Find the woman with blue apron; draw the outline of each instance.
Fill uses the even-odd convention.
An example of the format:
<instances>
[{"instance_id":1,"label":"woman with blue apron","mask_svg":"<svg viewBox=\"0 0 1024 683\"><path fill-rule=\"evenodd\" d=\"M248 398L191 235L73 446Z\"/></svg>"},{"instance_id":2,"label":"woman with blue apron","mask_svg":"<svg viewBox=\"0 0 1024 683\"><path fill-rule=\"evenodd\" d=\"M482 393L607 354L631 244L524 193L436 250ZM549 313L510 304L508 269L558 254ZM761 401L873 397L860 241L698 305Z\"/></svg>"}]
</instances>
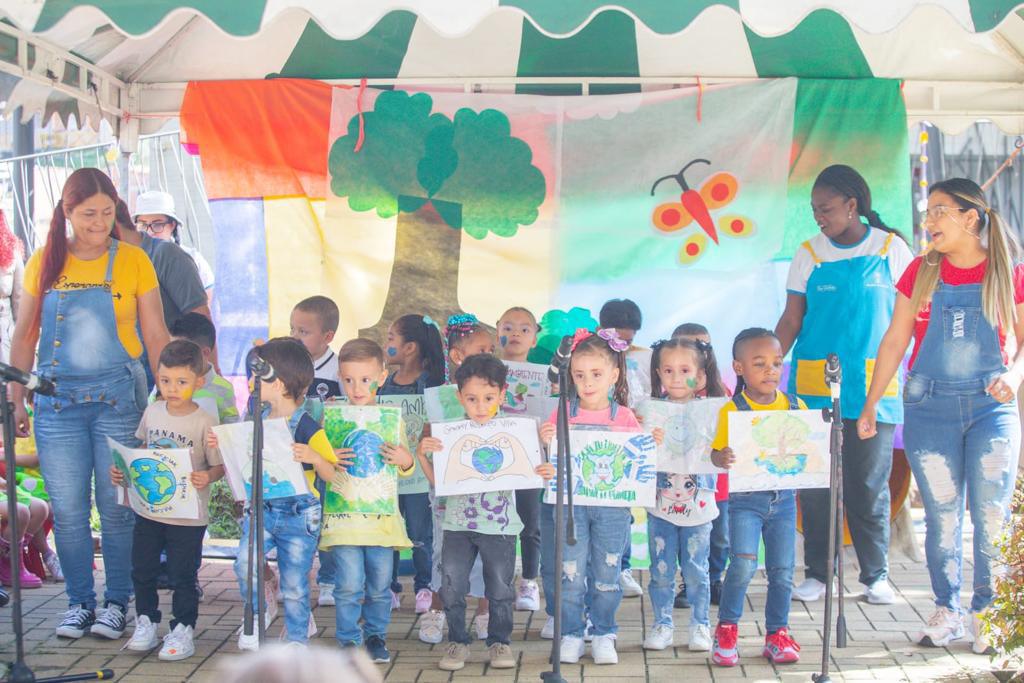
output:
<instances>
[{"instance_id":1,"label":"woman with blue apron","mask_svg":"<svg viewBox=\"0 0 1024 683\"><path fill-rule=\"evenodd\" d=\"M826 357L837 353L842 366L841 407L843 422L843 493L846 518L860 567L859 579L868 602L889 605L895 598L887 577L890 522L890 480L894 431L903 418L897 377L892 379L877 407L878 434L868 441L856 438L856 419L861 413L875 363L874 353L892 317L895 295L895 283L912 257L906 242L883 223L871 206L870 190L862 177L852 167L836 165L821 171L812 190L812 208L821 233L801 245L792 262L787 285L787 306L775 329L785 349L793 348L788 391L801 397L811 409L831 407L830 391L824 376ZM807 601L821 600L825 591L830 506L828 489L806 489L799 492L804 538L805 581L793 590L793 599Z\"/></svg>"},{"instance_id":2,"label":"woman with blue apron","mask_svg":"<svg viewBox=\"0 0 1024 683\"><path fill-rule=\"evenodd\" d=\"M70 174L52 218L46 246L32 257L26 267L24 313L17 322L10 363L23 370L31 370L39 340L38 373L56 384L55 396L35 395L35 429L41 469L54 511L54 529L57 551L66 579L69 607L56 631L58 636L77 639L87 632L109 638L120 638L125 628L125 615L131 594L131 549L134 517L130 507L118 505L109 472L112 462L108 437L130 447L139 445L135 433L147 400L145 374L139 361L143 345L134 328L138 319L151 358L158 358L167 338L154 270L142 250L120 242L112 236L117 193L108 177L96 168L85 168ZM93 572L94 552L90 521L93 494L100 519L105 578L104 608L97 617ZM23 386L12 385L18 435L29 434Z\"/></svg>"},{"instance_id":3,"label":"woman with blue apron","mask_svg":"<svg viewBox=\"0 0 1024 683\"><path fill-rule=\"evenodd\" d=\"M879 347L877 369L857 429L863 438L872 438L876 431L874 407L879 403L887 380L894 374L912 337L915 345L903 395L905 414L905 447L925 508L927 564L936 608L914 640L925 646L943 647L966 634L960 599L962 579L962 533L965 502L972 521L974 572L969 624L975 654L992 650L980 627L983 612L993 602L993 573L999 568L994 543L1008 522L1010 501L1017 472L1021 433L1016 397L1024 370L1024 292L1024 265L1013 265L1020 252L998 214L989 208L982 189L971 180L955 178L931 186L924 223L932 237L932 251L914 261L897 286L900 293L892 322ZM1006 351L1006 335L1012 327L1019 347L1011 363Z\"/></svg>"}]
</instances>

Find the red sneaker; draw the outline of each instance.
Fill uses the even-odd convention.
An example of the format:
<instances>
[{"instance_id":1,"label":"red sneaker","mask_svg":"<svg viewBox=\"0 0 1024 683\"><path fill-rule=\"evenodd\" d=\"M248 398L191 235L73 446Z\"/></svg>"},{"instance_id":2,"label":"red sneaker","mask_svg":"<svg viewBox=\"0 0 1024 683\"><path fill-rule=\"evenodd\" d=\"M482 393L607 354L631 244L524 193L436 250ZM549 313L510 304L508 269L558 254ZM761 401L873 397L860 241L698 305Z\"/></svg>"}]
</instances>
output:
<instances>
[{"instance_id":1,"label":"red sneaker","mask_svg":"<svg viewBox=\"0 0 1024 683\"><path fill-rule=\"evenodd\" d=\"M719 623L714 634L714 641L712 655L712 661L721 666L732 667L738 663L738 651L737 647L738 629L736 624Z\"/></svg>"},{"instance_id":2,"label":"red sneaker","mask_svg":"<svg viewBox=\"0 0 1024 683\"><path fill-rule=\"evenodd\" d=\"M794 663L799 661L799 655L800 647L790 634L786 628L781 628L775 632L766 636L763 652L764 657L777 664L790 663Z\"/></svg>"}]
</instances>

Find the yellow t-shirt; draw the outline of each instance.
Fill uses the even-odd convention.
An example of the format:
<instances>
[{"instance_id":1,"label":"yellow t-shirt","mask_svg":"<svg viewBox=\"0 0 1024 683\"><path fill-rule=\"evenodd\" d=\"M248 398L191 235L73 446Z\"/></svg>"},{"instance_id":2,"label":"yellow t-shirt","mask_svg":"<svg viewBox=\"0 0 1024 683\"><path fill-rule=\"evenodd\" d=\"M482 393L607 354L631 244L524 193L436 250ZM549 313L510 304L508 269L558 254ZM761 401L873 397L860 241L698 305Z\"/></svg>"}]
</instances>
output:
<instances>
[{"instance_id":1,"label":"yellow t-shirt","mask_svg":"<svg viewBox=\"0 0 1024 683\"><path fill-rule=\"evenodd\" d=\"M137 298L158 287L157 277L151 261L141 248L121 242L118 247L112 271L112 293L118 336L126 352L135 359L142 355L143 346L137 331L138 310ZM91 260L81 260L69 253L62 271L53 287L56 291L81 289L83 285L103 285L110 253L106 251L101 257ZM30 258L25 268L24 289L34 297L39 297L39 282L43 249L38 249Z\"/></svg>"},{"instance_id":2,"label":"yellow t-shirt","mask_svg":"<svg viewBox=\"0 0 1024 683\"><path fill-rule=\"evenodd\" d=\"M739 409L731 399L724 404L719 413L716 434L712 444L713 450L721 450L729 446L728 425L728 414ZM743 391L743 395L753 411L789 410L790 406L789 400L783 392L776 390L775 399L769 404L756 403ZM797 402L800 409L807 409L807 405L797 397Z\"/></svg>"}]
</instances>

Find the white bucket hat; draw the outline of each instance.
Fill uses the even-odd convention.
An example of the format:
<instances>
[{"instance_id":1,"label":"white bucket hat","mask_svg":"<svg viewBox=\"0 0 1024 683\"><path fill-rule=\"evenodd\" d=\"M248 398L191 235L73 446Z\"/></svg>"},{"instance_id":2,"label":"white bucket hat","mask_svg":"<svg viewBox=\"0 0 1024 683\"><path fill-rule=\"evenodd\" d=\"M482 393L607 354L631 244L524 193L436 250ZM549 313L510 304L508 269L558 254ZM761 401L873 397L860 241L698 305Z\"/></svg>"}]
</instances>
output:
<instances>
[{"instance_id":1,"label":"white bucket hat","mask_svg":"<svg viewBox=\"0 0 1024 683\"><path fill-rule=\"evenodd\" d=\"M174 220L176 223L181 224L181 220L176 216L174 201L173 197L168 193L154 190L141 193L136 199L135 211L133 213L133 219L137 220L139 215L145 215L160 214L165 215Z\"/></svg>"}]
</instances>

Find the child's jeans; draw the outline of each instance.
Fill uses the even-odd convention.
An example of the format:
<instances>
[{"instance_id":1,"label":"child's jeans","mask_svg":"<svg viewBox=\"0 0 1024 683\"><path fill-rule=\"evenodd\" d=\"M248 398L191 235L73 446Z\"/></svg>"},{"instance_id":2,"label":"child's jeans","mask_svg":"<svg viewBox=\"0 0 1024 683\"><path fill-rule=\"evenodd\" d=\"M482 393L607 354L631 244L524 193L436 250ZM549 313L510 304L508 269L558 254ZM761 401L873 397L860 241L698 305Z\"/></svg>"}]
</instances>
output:
<instances>
[{"instance_id":1,"label":"child's jeans","mask_svg":"<svg viewBox=\"0 0 1024 683\"><path fill-rule=\"evenodd\" d=\"M655 624L673 627L673 606L675 594L675 576L679 555L685 558L682 568L687 598L691 604L690 625L709 625L710 584L708 572L708 560L712 522L690 527L678 526L668 521L648 514L648 533L649 555L651 559L649 591L654 613Z\"/></svg>"},{"instance_id":2,"label":"child's jeans","mask_svg":"<svg viewBox=\"0 0 1024 683\"><path fill-rule=\"evenodd\" d=\"M281 595L284 604L285 636L287 641L306 643L310 611L308 578L317 544L321 519L321 505L314 496L306 494L272 499L264 502L264 532L262 553L259 557L260 562L272 548L276 548ZM247 514L243 520L239 550L234 566L243 600L247 597L249 518ZM253 590L253 605L255 610L260 592Z\"/></svg>"},{"instance_id":3,"label":"child's jeans","mask_svg":"<svg viewBox=\"0 0 1024 683\"><path fill-rule=\"evenodd\" d=\"M711 583L721 582L729 558L729 500L717 501L719 514L712 523L709 557L709 579Z\"/></svg>"},{"instance_id":4,"label":"child's jeans","mask_svg":"<svg viewBox=\"0 0 1024 683\"><path fill-rule=\"evenodd\" d=\"M337 572L336 564L333 556L329 550L328 551L318 550L319 562L319 566L317 574L317 583L321 585L335 585Z\"/></svg>"},{"instance_id":5,"label":"child's jeans","mask_svg":"<svg viewBox=\"0 0 1024 683\"><path fill-rule=\"evenodd\" d=\"M796 502L793 490L767 491L731 493L729 502L730 558L724 581L719 611L719 622L737 624L742 616L744 603L748 586L758 567L759 543L763 535L765 550L765 565L768 581L765 621L766 632L770 634L788 625L788 620L795 560Z\"/></svg>"},{"instance_id":6,"label":"child's jeans","mask_svg":"<svg viewBox=\"0 0 1024 683\"><path fill-rule=\"evenodd\" d=\"M473 639L466 628L466 597L470 589L470 573L478 555L482 561L485 596L489 600L488 646L497 643L509 644L513 623L513 612L515 593L513 586L516 561L516 535L481 534L477 532L448 530L444 532L442 555L442 584L440 593L445 609L448 625L450 642L469 644Z\"/></svg>"},{"instance_id":7,"label":"child's jeans","mask_svg":"<svg viewBox=\"0 0 1024 683\"><path fill-rule=\"evenodd\" d=\"M563 635L582 637L584 632L588 584L592 583L589 612L595 637L617 633L615 614L623 597L619 580L622 553L630 533L630 509L625 507L579 506L574 508L576 544L563 547L563 565L561 569L563 622Z\"/></svg>"},{"instance_id":8,"label":"child's jeans","mask_svg":"<svg viewBox=\"0 0 1024 683\"><path fill-rule=\"evenodd\" d=\"M389 547L371 546L333 546L328 551L338 571L334 591L336 618L336 639L341 646L361 644L365 638L377 636L385 640L390 621L391 599L389 588L391 577L393 549ZM361 616L363 620L362 630L359 625Z\"/></svg>"},{"instance_id":9,"label":"child's jeans","mask_svg":"<svg viewBox=\"0 0 1024 683\"><path fill-rule=\"evenodd\" d=\"M406 530L409 538L413 543L412 556L414 571L414 593L424 589L430 589L432 574L434 538L431 504L428 492L399 494L399 511L405 521ZM391 583L391 590L398 594L402 589L398 578L400 555L396 550L393 554L393 567Z\"/></svg>"},{"instance_id":10,"label":"child's jeans","mask_svg":"<svg viewBox=\"0 0 1024 683\"><path fill-rule=\"evenodd\" d=\"M132 557L132 577L136 600L136 611L138 616L147 616L155 625L161 621L157 580L161 570L160 555L166 548L168 582L173 591L171 630L180 623L195 628L198 612L198 604L196 558L200 557L206 526L186 526L169 524L152 520L136 514L133 534Z\"/></svg>"}]
</instances>

